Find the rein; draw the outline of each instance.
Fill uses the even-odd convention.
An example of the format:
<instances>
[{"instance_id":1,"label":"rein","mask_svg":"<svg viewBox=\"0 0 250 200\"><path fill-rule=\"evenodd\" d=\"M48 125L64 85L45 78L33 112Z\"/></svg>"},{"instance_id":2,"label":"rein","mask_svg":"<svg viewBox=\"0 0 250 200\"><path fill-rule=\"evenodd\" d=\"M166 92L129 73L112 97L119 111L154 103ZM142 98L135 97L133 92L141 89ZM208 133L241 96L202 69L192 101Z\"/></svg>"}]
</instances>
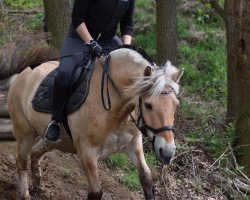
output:
<instances>
[{"instance_id":1,"label":"rein","mask_svg":"<svg viewBox=\"0 0 250 200\"><path fill-rule=\"evenodd\" d=\"M108 55L103 66L103 70L101 84L101 94L103 106L107 111L111 109L111 102L109 92L108 83L110 80L110 82L115 90L119 97L121 98L121 94L115 83L109 73L109 67L110 55ZM107 98L108 105L105 104L104 95L104 83L106 77L107 90L106 88Z\"/></svg>"},{"instance_id":2,"label":"rein","mask_svg":"<svg viewBox=\"0 0 250 200\"><path fill-rule=\"evenodd\" d=\"M114 81L109 73L109 62L111 57L112 56L108 55L105 61L104 65L103 65L100 63L103 67L103 70L101 84L101 91L102 103L105 110L109 111L111 108L111 102L109 93L108 84L109 80L119 97L120 97L121 101L123 101L121 95L121 94ZM107 98L108 105L105 104L104 95L104 83L106 77L107 90L106 88ZM130 117L131 117L131 121L136 124L136 120L135 119L131 113L129 113Z\"/></svg>"},{"instance_id":3,"label":"rein","mask_svg":"<svg viewBox=\"0 0 250 200\"><path fill-rule=\"evenodd\" d=\"M114 81L110 75L109 72L109 67L110 55L108 55L105 61L104 65L100 64L103 66L103 70L101 84L101 94L103 107L108 111L111 109L111 103L108 86L108 84L109 80L118 95L122 101L122 99L121 94ZM129 113L131 120L146 138L147 136L147 130L148 130L152 131L154 135L152 143L153 141L154 143L155 138L160 132L167 131L173 131L174 133L174 126L164 126L160 128L156 129L148 125L145 121L142 111L142 100L140 96L139 101L139 116L137 120L137 122L131 113ZM104 97L104 83L106 77L107 88L106 91L107 95L107 99L108 105L106 105ZM169 94L173 92L173 89L170 90L162 92L162 94ZM142 125L140 127L140 120L142 121Z\"/></svg>"}]
</instances>

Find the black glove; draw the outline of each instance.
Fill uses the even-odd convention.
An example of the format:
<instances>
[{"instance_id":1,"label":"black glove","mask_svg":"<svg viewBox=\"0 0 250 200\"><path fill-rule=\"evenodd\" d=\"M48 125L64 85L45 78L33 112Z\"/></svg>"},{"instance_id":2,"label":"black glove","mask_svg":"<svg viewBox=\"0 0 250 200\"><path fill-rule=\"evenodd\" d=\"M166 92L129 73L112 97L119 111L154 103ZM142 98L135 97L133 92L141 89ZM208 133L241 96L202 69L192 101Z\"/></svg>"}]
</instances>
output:
<instances>
[{"instance_id":1,"label":"black glove","mask_svg":"<svg viewBox=\"0 0 250 200\"><path fill-rule=\"evenodd\" d=\"M101 57L103 54L104 53L102 48L96 41L92 40L91 39L90 44L86 44L89 46L90 52L93 56Z\"/></svg>"}]
</instances>

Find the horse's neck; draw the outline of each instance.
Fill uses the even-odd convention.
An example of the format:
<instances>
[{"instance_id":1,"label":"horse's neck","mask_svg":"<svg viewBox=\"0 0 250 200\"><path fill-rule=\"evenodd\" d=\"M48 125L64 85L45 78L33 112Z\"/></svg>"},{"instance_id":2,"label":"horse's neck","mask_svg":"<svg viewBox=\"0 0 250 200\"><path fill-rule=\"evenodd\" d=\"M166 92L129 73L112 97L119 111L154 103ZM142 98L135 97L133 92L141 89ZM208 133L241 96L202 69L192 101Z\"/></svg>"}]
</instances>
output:
<instances>
[{"instance_id":1,"label":"horse's neck","mask_svg":"<svg viewBox=\"0 0 250 200\"><path fill-rule=\"evenodd\" d=\"M128 101L129 101L134 97L130 97L128 93L127 95L125 92L125 88L128 87L133 84L136 80L136 78L144 76L143 75L143 73L146 66L145 66L142 64L135 62L132 60L123 60L125 61L120 60L118 61L113 61L115 62L111 63L111 67L110 72L115 83L124 97Z\"/></svg>"}]
</instances>

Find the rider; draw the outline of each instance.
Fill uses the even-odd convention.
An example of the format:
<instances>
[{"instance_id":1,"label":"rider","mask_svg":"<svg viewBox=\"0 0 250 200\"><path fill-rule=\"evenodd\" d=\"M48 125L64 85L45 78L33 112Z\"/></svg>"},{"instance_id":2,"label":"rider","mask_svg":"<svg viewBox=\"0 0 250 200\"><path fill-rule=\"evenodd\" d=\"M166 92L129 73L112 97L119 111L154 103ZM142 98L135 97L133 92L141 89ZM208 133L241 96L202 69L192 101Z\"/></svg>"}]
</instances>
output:
<instances>
[{"instance_id":1,"label":"rider","mask_svg":"<svg viewBox=\"0 0 250 200\"><path fill-rule=\"evenodd\" d=\"M60 127L59 123L61 122L63 109L66 103L66 98L67 92L70 82L70 78L76 66L81 63L88 54L88 51L94 56L100 57L103 53L103 48L110 48L110 49L123 44L130 44L132 39L133 25L133 17L135 0L75 0L75 1L72 13L72 21L70 25L68 33L63 43L61 50L61 57L58 69L58 74L55 80L54 85L52 104L53 105L52 116L52 120L45 132L45 138L47 141L56 142L59 138ZM122 38L122 42L116 35L117 25L120 24L120 29ZM75 53L77 54L74 56L62 57L66 55L71 55ZM80 54L76 53L83 52Z\"/></svg>"}]
</instances>

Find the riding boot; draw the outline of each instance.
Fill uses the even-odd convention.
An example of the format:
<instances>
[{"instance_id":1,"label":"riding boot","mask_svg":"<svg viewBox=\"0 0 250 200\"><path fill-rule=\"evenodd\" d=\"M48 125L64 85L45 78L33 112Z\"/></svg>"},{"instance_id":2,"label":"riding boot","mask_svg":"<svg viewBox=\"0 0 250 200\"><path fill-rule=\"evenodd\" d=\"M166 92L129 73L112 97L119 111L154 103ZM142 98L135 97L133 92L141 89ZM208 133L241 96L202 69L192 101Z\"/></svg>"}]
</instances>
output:
<instances>
[{"instance_id":1,"label":"riding boot","mask_svg":"<svg viewBox=\"0 0 250 200\"><path fill-rule=\"evenodd\" d=\"M53 142L57 142L59 138L60 134L60 127L59 123L61 122L63 112L65 107L66 101L67 87L62 87L56 78L54 84L53 94L52 103L52 118L51 122L48 126L45 132L45 139L48 141Z\"/></svg>"}]
</instances>

